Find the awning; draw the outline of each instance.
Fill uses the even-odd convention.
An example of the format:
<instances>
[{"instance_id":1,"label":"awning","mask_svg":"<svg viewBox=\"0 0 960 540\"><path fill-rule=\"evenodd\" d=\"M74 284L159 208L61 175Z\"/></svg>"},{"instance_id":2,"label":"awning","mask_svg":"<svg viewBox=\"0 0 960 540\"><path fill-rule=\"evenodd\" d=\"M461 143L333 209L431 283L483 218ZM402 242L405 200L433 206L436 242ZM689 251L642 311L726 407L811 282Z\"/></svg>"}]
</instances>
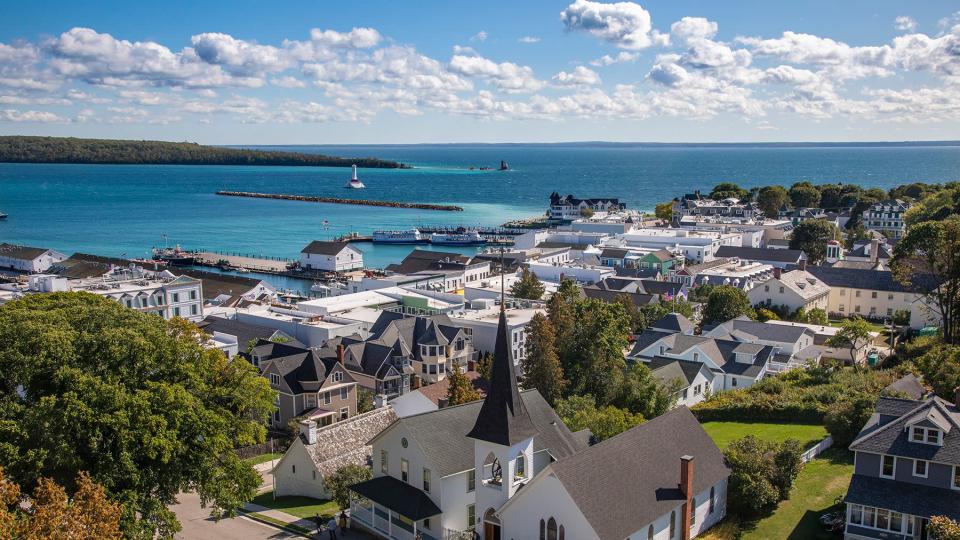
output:
<instances>
[{"instance_id":1,"label":"awning","mask_svg":"<svg viewBox=\"0 0 960 540\"><path fill-rule=\"evenodd\" d=\"M416 521L442 514L437 506L427 495L420 490L391 476L382 476L350 486L350 490L409 519Z\"/></svg>"}]
</instances>

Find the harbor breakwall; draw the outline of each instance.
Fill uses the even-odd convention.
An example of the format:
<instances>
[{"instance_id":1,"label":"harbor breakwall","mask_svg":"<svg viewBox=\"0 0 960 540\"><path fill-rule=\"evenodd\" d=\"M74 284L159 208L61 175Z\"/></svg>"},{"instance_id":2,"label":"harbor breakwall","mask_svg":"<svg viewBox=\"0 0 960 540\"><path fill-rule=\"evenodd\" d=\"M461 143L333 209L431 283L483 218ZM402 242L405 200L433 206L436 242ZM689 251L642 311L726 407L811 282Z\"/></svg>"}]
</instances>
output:
<instances>
[{"instance_id":1,"label":"harbor breakwall","mask_svg":"<svg viewBox=\"0 0 960 540\"><path fill-rule=\"evenodd\" d=\"M216 191L216 195L238 197L287 200L322 203L343 204L408 209L414 209L458 212L464 210L461 206L421 203L413 203L390 201L382 201L358 199L349 199L330 197L311 196L287 194L278 194L234 191L222 191Z\"/></svg>"}]
</instances>

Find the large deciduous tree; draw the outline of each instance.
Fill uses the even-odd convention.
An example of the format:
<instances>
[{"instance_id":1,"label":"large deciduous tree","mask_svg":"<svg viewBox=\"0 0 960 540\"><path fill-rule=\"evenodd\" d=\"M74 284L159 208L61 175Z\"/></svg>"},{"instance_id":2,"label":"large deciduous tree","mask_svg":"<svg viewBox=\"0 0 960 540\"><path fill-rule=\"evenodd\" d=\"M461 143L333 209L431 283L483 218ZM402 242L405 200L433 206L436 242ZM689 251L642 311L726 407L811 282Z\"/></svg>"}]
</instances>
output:
<instances>
[{"instance_id":1,"label":"large deciduous tree","mask_svg":"<svg viewBox=\"0 0 960 540\"><path fill-rule=\"evenodd\" d=\"M928 299L929 306L942 320L943 338L946 343L953 344L960 338L960 216L954 215L940 221L926 221L910 226L905 235L896 245L891 263L892 271L897 279Z\"/></svg>"},{"instance_id":2,"label":"large deciduous tree","mask_svg":"<svg viewBox=\"0 0 960 540\"><path fill-rule=\"evenodd\" d=\"M644 417L639 414L634 414L624 409L610 405L604 406L598 406L594 397L589 395L573 395L566 399L557 400L556 409L557 414L571 431L578 431L589 428L595 438L600 441L607 439L645 421Z\"/></svg>"},{"instance_id":3,"label":"large deciduous tree","mask_svg":"<svg viewBox=\"0 0 960 540\"><path fill-rule=\"evenodd\" d=\"M835 225L824 220L819 219L804 221L797 225L792 232L789 245L790 249L801 250L807 254L808 261L812 264L818 264L826 258L827 244L830 240L835 240L839 238L839 232Z\"/></svg>"},{"instance_id":4,"label":"large deciduous tree","mask_svg":"<svg viewBox=\"0 0 960 540\"><path fill-rule=\"evenodd\" d=\"M655 205L655 217L663 221L668 222L672 221L673 209L673 201L667 201L667 202Z\"/></svg>"},{"instance_id":5,"label":"large deciduous tree","mask_svg":"<svg viewBox=\"0 0 960 540\"><path fill-rule=\"evenodd\" d=\"M703 323L708 324L717 324L745 315L752 318L755 316L748 297L741 289L727 285L722 285L714 288L710 293L703 315Z\"/></svg>"},{"instance_id":6,"label":"large deciduous tree","mask_svg":"<svg viewBox=\"0 0 960 540\"><path fill-rule=\"evenodd\" d=\"M524 377L524 388L535 388L551 404L561 397L567 383L564 379L564 375L556 349L556 337L551 321L540 312L533 316L528 326L528 333L525 345L526 355L521 361Z\"/></svg>"},{"instance_id":7,"label":"large deciduous tree","mask_svg":"<svg viewBox=\"0 0 960 540\"><path fill-rule=\"evenodd\" d=\"M789 197L793 206L799 208L815 208L819 206L821 199L820 191L814 186L808 182L799 182L792 185L789 191Z\"/></svg>"},{"instance_id":8,"label":"large deciduous tree","mask_svg":"<svg viewBox=\"0 0 960 540\"><path fill-rule=\"evenodd\" d=\"M729 198L735 198L741 200L747 200L749 197L749 191L735 183L729 182L723 182L718 184L714 187L709 195L710 198L716 200L721 200Z\"/></svg>"},{"instance_id":9,"label":"large deciduous tree","mask_svg":"<svg viewBox=\"0 0 960 540\"><path fill-rule=\"evenodd\" d=\"M780 210L789 200L789 196L787 190L781 186L767 186L760 189L757 195L757 204L767 218L776 219L779 215Z\"/></svg>"},{"instance_id":10,"label":"large deciduous tree","mask_svg":"<svg viewBox=\"0 0 960 540\"><path fill-rule=\"evenodd\" d=\"M562 367L570 383L571 391L580 394L593 394L599 404L606 405L612 401L622 383L626 366L624 353L629 344L628 339L631 330L629 317L621 303L607 303L594 299L588 299L577 302L574 307L574 329L570 362Z\"/></svg>"},{"instance_id":11,"label":"large deciduous tree","mask_svg":"<svg viewBox=\"0 0 960 540\"><path fill-rule=\"evenodd\" d=\"M108 497L122 505L121 527L126 538L170 537L181 527L168 507L182 490L197 490L203 503L211 506L215 516L233 515L239 506L253 497L260 482L259 475L233 452L234 448L263 441L265 433L263 421L273 410L274 393L247 361L229 361L221 351L204 348L202 332L182 318L169 321L122 307L118 302L88 293L57 293L31 296L0 306L0 463L23 488L35 489L45 477L70 488L81 471L88 471L92 480L104 487Z\"/></svg>"},{"instance_id":12,"label":"large deciduous tree","mask_svg":"<svg viewBox=\"0 0 960 540\"><path fill-rule=\"evenodd\" d=\"M852 359L856 370L859 363L859 353L870 344L872 327L868 322L858 316L855 316L842 321L839 330L827 340L827 344L832 347L847 347L850 351Z\"/></svg>"}]
</instances>

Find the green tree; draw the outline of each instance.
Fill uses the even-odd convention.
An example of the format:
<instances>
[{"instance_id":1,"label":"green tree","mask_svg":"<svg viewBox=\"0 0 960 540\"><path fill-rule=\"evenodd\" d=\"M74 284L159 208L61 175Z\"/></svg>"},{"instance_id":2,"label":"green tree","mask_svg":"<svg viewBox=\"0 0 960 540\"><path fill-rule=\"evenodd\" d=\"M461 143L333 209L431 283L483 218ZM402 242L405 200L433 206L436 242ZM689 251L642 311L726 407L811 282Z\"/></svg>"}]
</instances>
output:
<instances>
[{"instance_id":1,"label":"green tree","mask_svg":"<svg viewBox=\"0 0 960 540\"><path fill-rule=\"evenodd\" d=\"M664 203L658 204L655 207L655 216L659 219L666 222L670 222L672 220L673 208L673 201L669 201Z\"/></svg>"},{"instance_id":2,"label":"green tree","mask_svg":"<svg viewBox=\"0 0 960 540\"><path fill-rule=\"evenodd\" d=\"M573 345L575 321L574 307L581 298L581 291L574 280L563 279L556 293L551 296L546 305L547 313L554 330L557 340L557 353L566 372L567 366L572 364Z\"/></svg>"},{"instance_id":3,"label":"green tree","mask_svg":"<svg viewBox=\"0 0 960 540\"><path fill-rule=\"evenodd\" d=\"M581 217L585 219L589 219L593 217L594 213L593 209L592 209L588 207L584 207L579 212Z\"/></svg>"},{"instance_id":4,"label":"green tree","mask_svg":"<svg viewBox=\"0 0 960 540\"><path fill-rule=\"evenodd\" d=\"M825 209L836 210L841 209L841 197L842 195L840 186L835 184L824 184L816 186L820 193L820 206Z\"/></svg>"},{"instance_id":5,"label":"green tree","mask_svg":"<svg viewBox=\"0 0 960 540\"><path fill-rule=\"evenodd\" d=\"M357 413L360 414L372 411L375 405L374 400L375 396L373 391L364 387L358 386L357 395Z\"/></svg>"},{"instance_id":6,"label":"green tree","mask_svg":"<svg viewBox=\"0 0 960 540\"><path fill-rule=\"evenodd\" d=\"M623 379L625 367L624 352L629 345L630 325L629 316L621 303L607 303L594 299L583 299L574 305L574 325L570 364L563 364L563 371L570 382L570 391L579 394L592 394L600 405L608 405L616 394Z\"/></svg>"},{"instance_id":7,"label":"green tree","mask_svg":"<svg viewBox=\"0 0 960 540\"><path fill-rule=\"evenodd\" d=\"M704 309L703 320L704 324L715 324L727 321L745 315L751 318L755 317L750 301L745 292L738 288L727 285L722 285L714 288L710 294Z\"/></svg>"},{"instance_id":8,"label":"green tree","mask_svg":"<svg viewBox=\"0 0 960 540\"><path fill-rule=\"evenodd\" d=\"M545 287L534 273L530 271L525 266L521 271L520 279L511 286L511 295L519 299L537 300L541 299L545 291Z\"/></svg>"},{"instance_id":9,"label":"green tree","mask_svg":"<svg viewBox=\"0 0 960 540\"><path fill-rule=\"evenodd\" d=\"M832 437L836 446L844 448L850 445L873 413L875 400L870 397L863 396L856 399L843 399L830 404L824 417L824 425Z\"/></svg>"},{"instance_id":10,"label":"green tree","mask_svg":"<svg viewBox=\"0 0 960 540\"><path fill-rule=\"evenodd\" d=\"M821 308L812 308L806 315L806 322L810 324L823 325L828 324L828 318L827 314L825 310Z\"/></svg>"},{"instance_id":11,"label":"green tree","mask_svg":"<svg viewBox=\"0 0 960 540\"><path fill-rule=\"evenodd\" d=\"M782 443L775 450L772 461L773 469L771 479L772 483L777 487L780 500L784 500L788 499L794 481L802 470L803 466L802 456L805 450L797 439L788 439Z\"/></svg>"},{"instance_id":12,"label":"green tree","mask_svg":"<svg viewBox=\"0 0 960 540\"><path fill-rule=\"evenodd\" d=\"M820 191L808 182L794 183L791 187L788 194L793 206L799 208L815 208L819 206L821 198Z\"/></svg>"},{"instance_id":13,"label":"green tree","mask_svg":"<svg viewBox=\"0 0 960 540\"><path fill-rule=\"evenodd\" d=\"M789 440L783 443L768 442L749 435L731 443L724 453L731 472L728 482L728 502L731 512L739 516L748 518L760 515L770 510L779 502L788 496L793 482L802 468L801 455L803 450L797 440Z\"/></svg>"},{"instance_id":14,"label":"green tree","mask_svg":"<svg viewBox=\"0 0 960 540\"><path fill-rule=\"evenodd\" d=\"M804 221L797 225L792 232L789 245L790 249L805 251L809 264L819 264L826 258L827 244L830 240L836 240L840 237L838 229L833 224L821 219Z\"/></svg>"},{"instance_id":15,"label":"green tree","mask_svg":"<svg viewBox=\"0 0 960 540\"><path fill-rule=\"evenodd\" d=\"M709 195L710 198L716 200L721 200L729 198L735 198L743 201L749 199L749 191L735 183L729 182L723 182L715 186Z\"/></svg>"},{"instance_id":16,"label":"green tree","mask_svg":"<svg viewBox=\"0 0 960 540\"><path fill-rule=\"evenodd\" d=\"M781 319L778 314L771 310L766 308L761 307L756 309L756 316L758 321L763 322L769 321L771 320L776 321Z\"/></svg>"},{"instance_id":17,"label":"green tree","mask_svg":"<svg viewBox=\"0 0 960 540\"><path fill-rule=\"evenodd\" d=\"M787 190L781 186L767 186L760 189L757 196L757 204L767 218L775 219L779 216L779 212L782 207L787 204L789 197Z\"/></svg>"},{"instance_id":18,"label":"green tree","mask_svg":"<svg viewBox=\"0 0 960 540\"><path fill-rule=\"evenodd\" d=\"M482 353L477 362L477 370L481 378L487 381L491 380L492 361L493 359L492 354L488 353Z\"/></svg>"},{"instance_id":19,"label":"green tree","mask_svg":"<svg viewBox=\"0 0 960 540\"><path fill-rule=\"evenodd\" d=\"M895 311L892 319L894 324L900 326L906 326L910 324L911 316L911 311L906 309L902 309Z\"/></svg>"},{"instance_id":20,"label":"green tree","mask_svg":"<svg viewBox=\"0 0 960 540\"><path fill-rule=\"evenodd\" d=\"M588 428L598 441L607 439L644 422L643 415L633 414L626 410L612 406L598 407L592 395L573 395L566 399L558 400L555 409L558 415L571 431L579 431Z\"/></svg>"},{"instance_id":21,"label":"green tree","mask_svg":"<svg viewBox=\"0 0 960 540\"><path fill-rule=\"evenodd\" d=\"M955 343L960 335L960 216L954 215L940 221L926 221L908 227L906 234L895 246L891 264L891 268L897 280L925 296L932 309L942 320L943 340L949 344Z\"/></svg>"},{"instance_id":22,"label":"green tree","mask_svg":"<svg viewBox=\"0 0 960 540\"><path fill-rule=\"evenodd\" d=\"M180 525L168 507L181 490L195 490L216 516L231 516L241 504L253 498L260 483L259 475L233 452L234 448L262 442L266 433L263 422L273 410L274 393L248 362L229 361L221 351L203 348L202 333L192 324L179 318L169 321L122 307L118 302L88 293L58 293L28 296L0 307L0 462L27 490L36 486L44 476L63 486L71 486L81 471L88 471L93 481L103 486L109 498L123 505L121 525L126 538L171 537Z\"/></svg>"},{"instance_id":23,"label":"green tree","mask_svg":"<svg viewBox=\"0 0 960 540\"><path fill-rule=\"evenodd\" d=\"M927 530L931 540L960 540L960 524L953 520L945 516L934 516L930 519Z\"/></svg>"},{"instance_id":24,"label":"green tree","mask_svg":"<svg viewBox=\"0 0 960 540\"><path fill-rule=\"evenodd\" d=\"M353 464L349 464L339 468L336 472L324 478L324 484L328 491L331 495L331 499L337 504L340 509L345 509L349 507L350 503L350 486L372 479L372 473L370 469L363 466Z\"/></svg>"},{"instance_id":25,"label":"green tree","mask_svg":"<svg viewBox=\"0 0 960 540\"><path fill-rule=\"evenodd\" d=\"M872 326L858 315L850 318L843 320L839 329L836 334L832 336L827 340L827 344L832 347L844 347L849 348L856 369L859 363L859 359L860 351L870 345Z\"/></svg>"},{"instance_id":26,"label":"green tree","mask_svg":"<svg viewBox=\"0 0 960 540\"><path fill-rule=\"evenodd\" d=\"M642 415L645 419L651 419L661 415L671 409L676 402L676 395L681 389L680 381L673 381L667 384L663 384L654 377L650 369L643 362L635 362L627 372L619 394L614 404L633 413Z\"/></svg>"},{"instance_id":27,"label":"green tree","mask_svg":"<svg viewBox=\"0 0 960 540\"><path fill-rule=\"evenodd\" d=\"M481 394L473 385L472 381L460 370L459 366L454 366L449 376L449 382L447 398L449 406L459 405L465 403L476 401L482 398Z\"/></svg>"},{"instance_id":28,"label":"green tree","mask_svg":"<svg viewBox=\"0 0 960 540\"><path fill-rule=\"evenodd\" d=\"M567 384L556 350L556 338L551 321L540 312L533 316L528 326L526 344L526 355L521 361L524 377L524 388L536 388L547 402L553 404L561 397Z\"/></svg>"}]
</instances>

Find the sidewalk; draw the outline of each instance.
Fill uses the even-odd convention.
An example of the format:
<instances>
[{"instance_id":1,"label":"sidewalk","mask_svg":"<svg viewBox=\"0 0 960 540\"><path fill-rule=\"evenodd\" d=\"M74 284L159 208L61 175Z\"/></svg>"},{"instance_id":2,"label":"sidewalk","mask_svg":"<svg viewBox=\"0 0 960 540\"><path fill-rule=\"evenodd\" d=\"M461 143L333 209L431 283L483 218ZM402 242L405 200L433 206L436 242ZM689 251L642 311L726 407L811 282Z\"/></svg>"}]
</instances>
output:
<instances>
[{"instance_id":1,"label":"sidewalk","mask_svg":"<svg viewBox=\"0 0 960 540\"><path fill-rule=\"evenodd\" d=\"M318 535L316 524L313 520L300 518L279 510L272 509L252 503L245 503L242 508L248 517L301 535L307 538L322 540L329 538L328 533L324 532ZM338 529L336 538L357 539L373 539L374 537L364 532L347 529Z\"/></svg>"}]
</instances>

